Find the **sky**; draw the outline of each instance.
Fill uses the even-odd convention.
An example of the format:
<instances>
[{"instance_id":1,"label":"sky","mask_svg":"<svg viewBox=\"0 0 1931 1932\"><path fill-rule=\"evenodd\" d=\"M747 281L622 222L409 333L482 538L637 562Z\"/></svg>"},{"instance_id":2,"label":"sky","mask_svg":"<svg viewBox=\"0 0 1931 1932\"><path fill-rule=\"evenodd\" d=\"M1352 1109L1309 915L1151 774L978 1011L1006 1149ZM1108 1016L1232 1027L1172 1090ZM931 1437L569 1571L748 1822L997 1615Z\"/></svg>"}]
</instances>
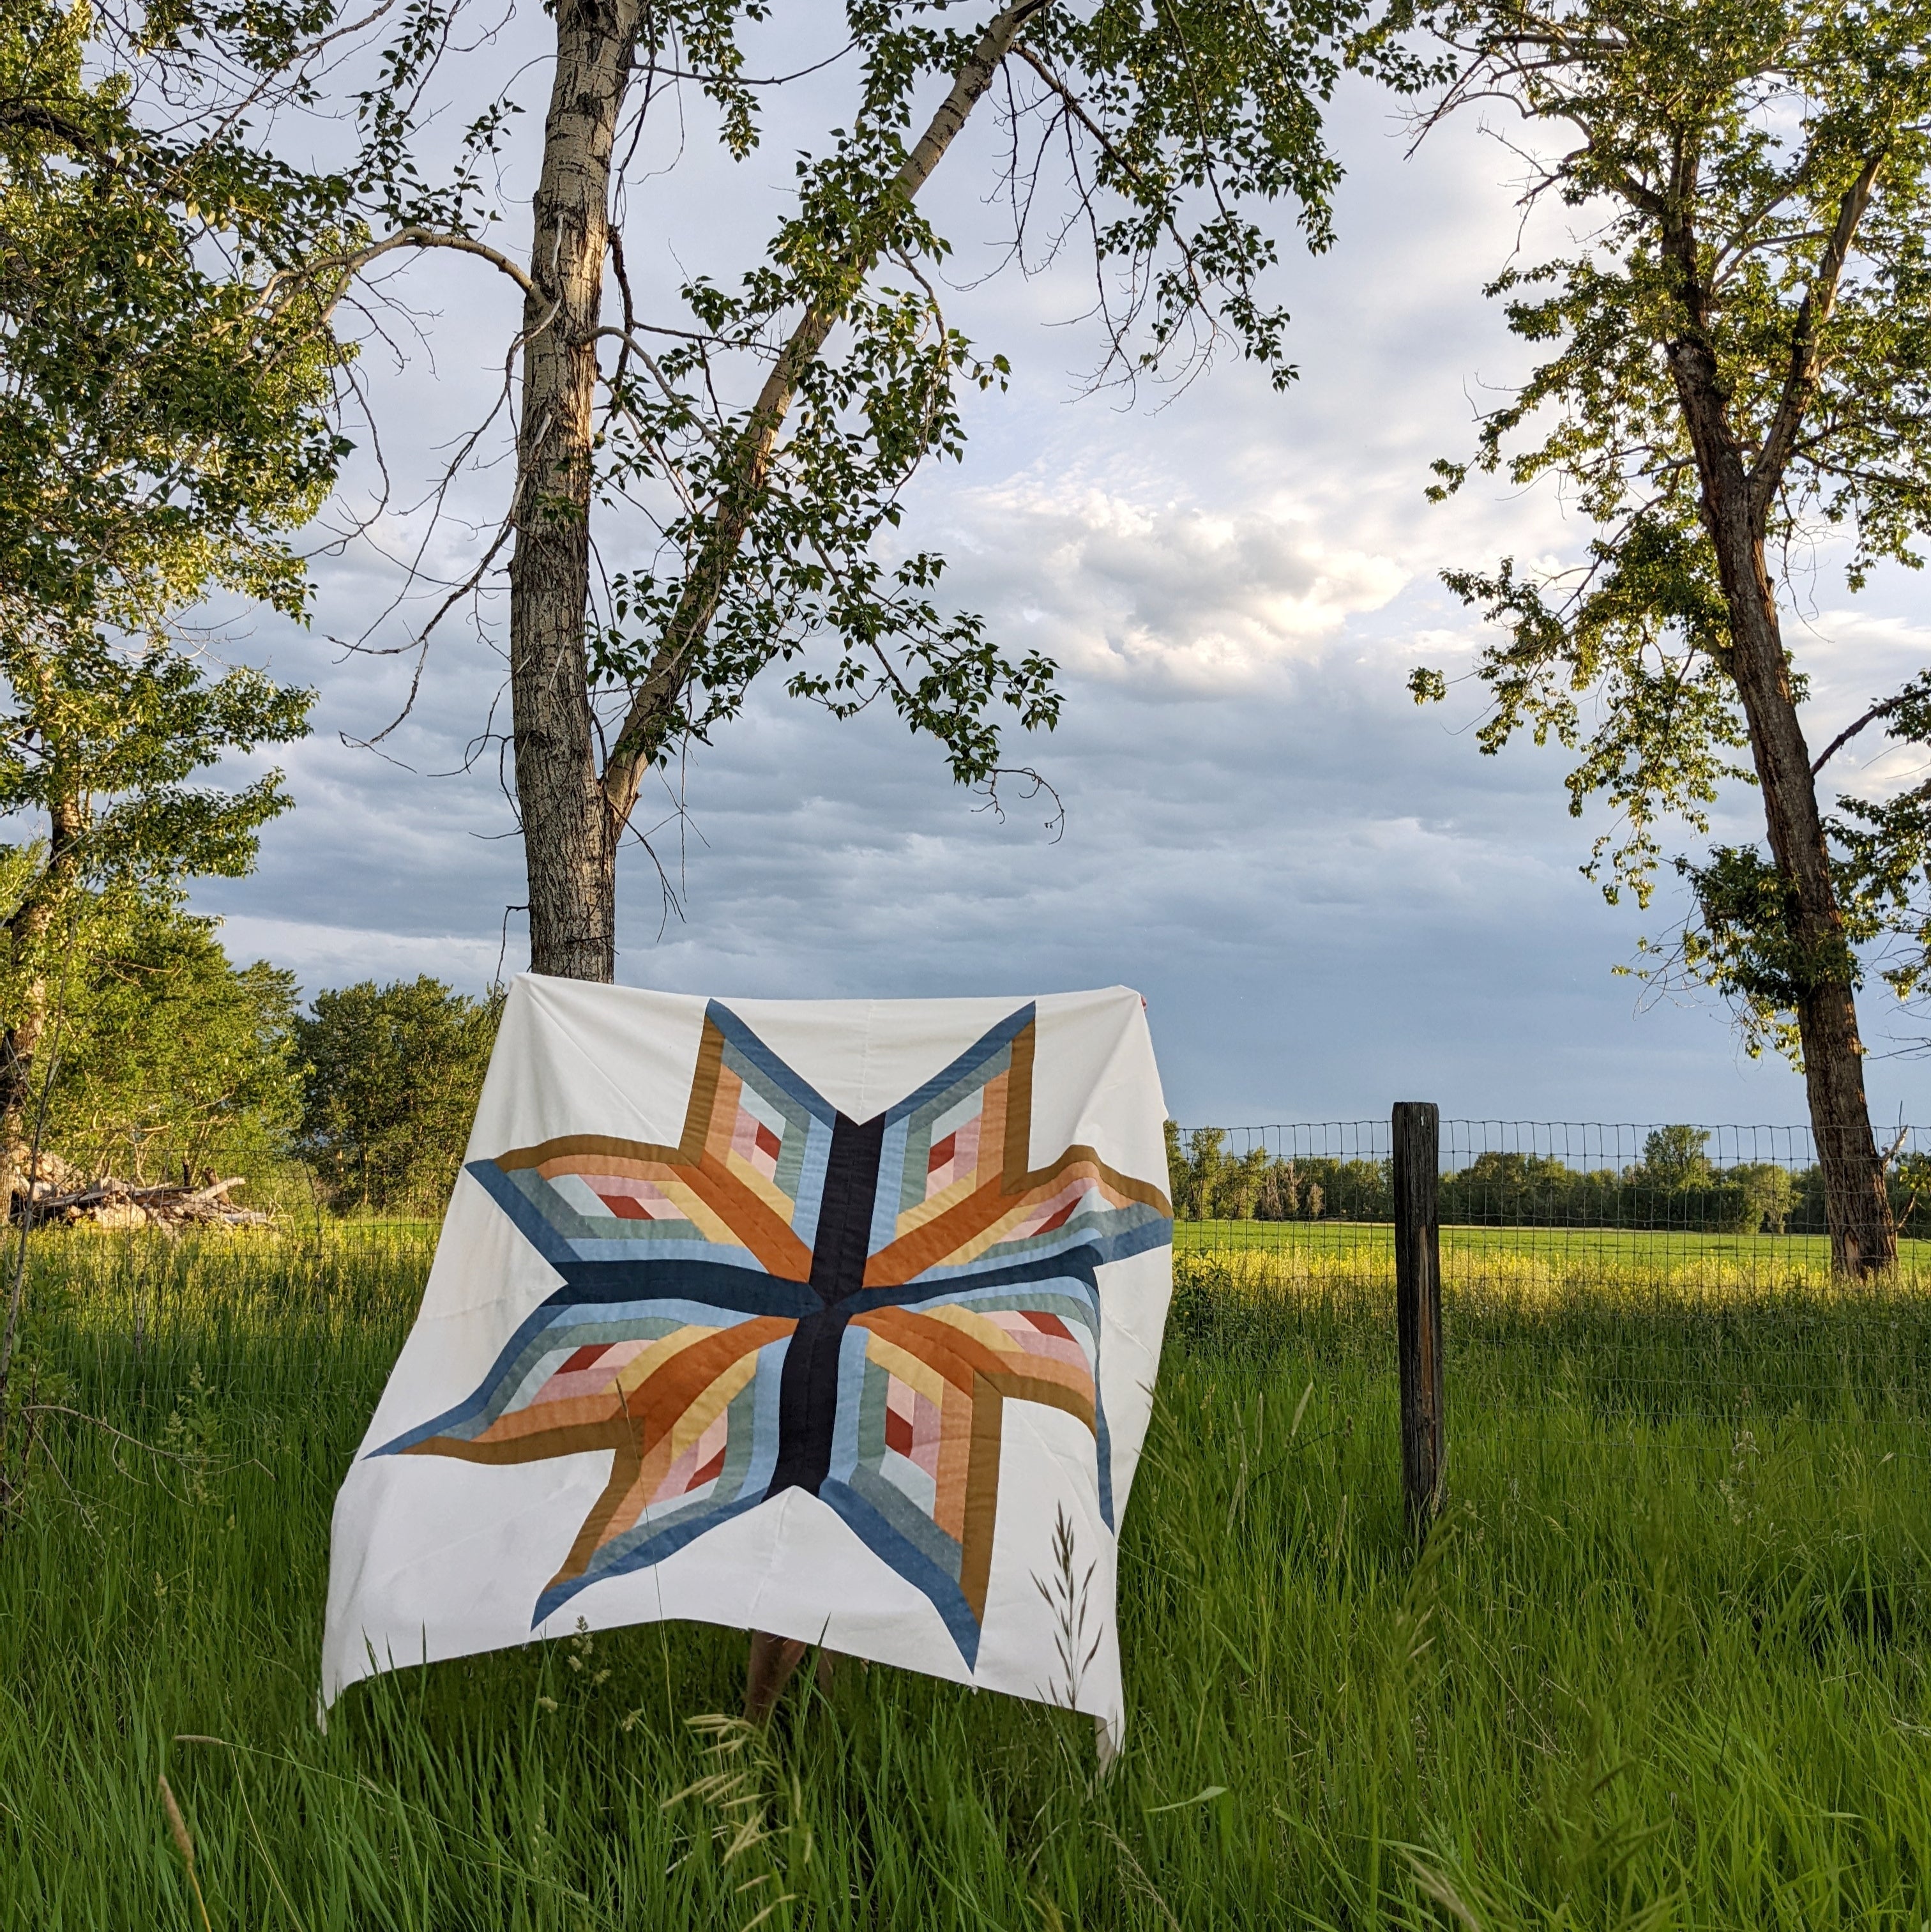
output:
<instances>
[{"instance_id":1,"label":"sky","mask_svg":"<svg viewBox=\"0 0 1931 1932\"><path fill-rule=\"evenodd\" d=\"M936 750L879 713L841 724L769 685L680 772L682 819L666 784L639 808L654 850L629 850L620 870L619 979L708 994L799 998L1014 994L1124 982L1146 994L1171 1112L1189 1124L1380 1118L1395 1099L1432 1099L1462 1119L1798 1123L1802 1082L1781 1064L1750 1060L1714 1000L1658 999L1613 970L1682 916L1677 900L1612 908L1578 870L1603 823L1569 818L1559 749L1478 752L1479 688L1417 709L1405 686L1416 664L1465 671L1482 643L1480 623L1441 584L1444 566L1573 555L1588 534L1552 493L1477 479L1447 506L1424 500L1430 460L1469 452L1475 409L1525 364L1482 289L1518 247L1519 157L1471 121L1438 130L1414 153L1389 97L1351 82L1336 98L1330 136L1344 165L1333 250L1310 260L1283 218L1279 277L1300 380L1279 395L1252 369L1225 360L1183 392L1082 394L1095 344L1076 266L993 276L992 129L970 127L932 184L934 212L955 240L953 319L1014 364L1009 390L972 403L966 461L928 470L911 494L904 540L946 554L950 598L985 614L1000 642L1055 657L1066 697L1060 728L1012 749L1051 780L1065 818L1009 795L1002 817L951 784ZM295 808L268 829L255 875L197 890L233 955L292 968L306 989L427 972L466 990L527 965L520 854L487 730L506 717L500 604L493 636L450 626L433 645L414 710L376 751L362 747L400 707L410 662L346 652L343 640L404 643L411 608L379 624L418 544L432 568L460 577L500 515L508 471L499 463L461 478L438 526L409 511L499 385L515 291L481 264L431 255L399 271L361 365L391 494L365 536L318 556L313 628L244 622L225 650L318 691L313 736L280 754ZM640 183L626 209L625 252L644 307L693 266L734 277L781 212L795 152L837 118L846 82L836 68L782 101L749 162L727 161L694 116L676 167ZM1918 579L1892 572L1855 599L1820 574L1788 622L1812 686L1805 728L1816 746L1931 658L1931 600ZM481 53L532 107L511 128L502 240L514 246L547 82L535 10ZM1927 1077L1878 989L1864 998L1874 1116L1925 1118ZM1879 791L1912 776L1873 731L1839 759L1843 778ZM367 514L379 472L365 436L334 516ZM1717 836L1761 838L1756 795L1740 788L1720 809ZM800 8L784 31L808 46L817 25Z\"/></svg>"}]
</instances>

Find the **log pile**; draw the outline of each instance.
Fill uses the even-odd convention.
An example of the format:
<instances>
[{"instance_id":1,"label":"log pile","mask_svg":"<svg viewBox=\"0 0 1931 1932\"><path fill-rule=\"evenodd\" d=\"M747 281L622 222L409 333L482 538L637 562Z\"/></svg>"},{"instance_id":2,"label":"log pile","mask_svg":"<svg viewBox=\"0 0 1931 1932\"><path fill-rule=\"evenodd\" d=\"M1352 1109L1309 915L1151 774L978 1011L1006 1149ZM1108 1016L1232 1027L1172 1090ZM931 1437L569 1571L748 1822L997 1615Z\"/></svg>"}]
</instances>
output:
<instances>
[{"instance_id":1,"label":"log pile","mask_svg":"<svg viewBox=\"0 0 1931 1932\"><path fill-rule=\"evenodd\" d=\"M42 1154L31 1188L32 1220L36 1226L84 1222L109 1228L174 1228L199 1226L263 1226L270 1223L271 1216L241 1206L227 1198L232 1191L245 1184L243 1177L218 1179L209 1171L198 1186L190 1181L136 1186L109 1176L79 1184L79 1174L55 1156ZM13 1218L17 1223L26 1208L25 1190L16 1190L13 1198Z\"/></svg>"}]
</instances>

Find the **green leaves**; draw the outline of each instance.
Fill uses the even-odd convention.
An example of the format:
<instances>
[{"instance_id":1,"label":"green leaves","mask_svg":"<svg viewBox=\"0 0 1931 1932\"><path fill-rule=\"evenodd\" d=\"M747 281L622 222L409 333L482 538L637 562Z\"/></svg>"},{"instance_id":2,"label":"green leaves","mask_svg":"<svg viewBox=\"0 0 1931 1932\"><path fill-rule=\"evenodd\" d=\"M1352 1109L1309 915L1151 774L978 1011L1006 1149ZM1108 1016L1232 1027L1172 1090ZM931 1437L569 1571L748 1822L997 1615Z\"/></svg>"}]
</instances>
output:
<instances>
[{"instance_id":1,"label":"green leaves","mask_svg":"<svg viewBox=\"0 0 1931 1932\"><path fill-rule=\"evenodd\" d=\"M259 828L288 805L279 772L271 772L232 792L196 782L198 773L229 753L292 741L305 734L312 692L280 688L254 670L241 668L209 680L200 660L163 644L117 644L96 634L79 634L58 644L16 638L0 655L11 700L0 717L0 813L43 814L60 824L60 850L52 856L65 880L97 890L133 885L166 898L189 876L242 874L252 867Z\"/></svg>"},{"instance_id":2,"label":"green leaves","mask_svg":"<svg viewBox=\"0 0 1931 1932\"><path fill-rule=\"evenodd\" d=\"M439 1212L455 1179L502 1007L500 991L474 1000L425 976L379 988L372 981L322 993L293 1028L304 1081L298 1144L340 1204Z\"/></svg>"},{"instance_id":3,"label":"green leaves","mask_svg":"<svg viewBox=\"0 0 1931 1932\"><path fill-rule=\"evenodd\" d=\"M692 279L667 352L645 355L628 315L601 439L599 488L610 510L641 512L651 534L649 561L614 575L593 637L595 676L634 700L619 753L657 761L736 714L754 679L773 662L793 666L787 689L846 716L883 697L912 727L937 739L960 782L987 783L1000 769L1001 722L1050 729L1060 706L1049 660L1000 649L976 614L947 610L936 594L944 561L928 549L894 557L904 493L924 464L964 455L964 394L1005 386L1006 357L979 350L948 316L943 277L951 245L919 207L918 193L975 103L974 62L987 61L1009 130L994 190L1013 209L1015 256L1026 267L1082 232L1094 266L1106 344L1095 381L1195 374L1227 343L1287 383L1284 314L1261 291L1276 256L1273 209L1289 201L1310 247L1326 246L1336 166L1322 141L1320 110L1366 10L1355 0L1303 0L1228 10L1189 0L1108 0L1092 9L1042 3L967 33L923 0L853 0L846 10L859 79L850 120L797 164L795 206L735 291ZM918 92L948 78L954 91L918 140L911 138ZM1052 214L1039 176L1048 161L1066 166L1069 192ZM1034 224L1063 224L1034 253Z\"/></svg>"},{"instance_id":4,"label":"green leaves","mask_svg":"<svg viewBox=\"0 0 1931 1932\"><path fill-rule=\"evenodd\" d=\"M256 135L250 118L309 98L304 53L334 17L326 0L169 0L136 20L56 0L0 0L0 813L40 818L47 836L14 856L0 970L0 1139L18 1136L28 1072L63 954L91 984L112 964L97 948L120 944L101 922L133 920L172 964L152 968L157 987L177 969L196 984L220 977L177 914L187 880L250 869L260 827L289 802L277 771L225 789L202 777L225 757L301 736L313 694L281 689L254 670L210 668L210 628L182 637L184 614L217 591L302 618L310 585L289 536L320 507L348 446L335 422L335 380L349 359L328 321L334 286L292 272L337 248L349 189L343 177L286 165Z\"/></svg>"},{"instance_id":5,"label":"green leaves","mask_svg":"<svg viewBox=\"0 0 1931 1932\"><path fill-rule=\"evenodd\" d=\"M1839 892L1860 939L1873 950L1882 976L1901 1001L1913 1000L1931 983L1931 781L1921 781L1885 800L1872 801L1842 796L1829 828L1839 859ZM1931 670L1920 674L1881 707L1888 736L1901 745L1931 748Z\"/></svg>"},{"instance_id":6,"label":"green leaves","mask_svg":"<svg viewBox=\"0 0 1931 1932\"><path fill-rule=\"evenodd\" d=\"M346 446L333 422L334 376L345 360L315 296L265 299L265 273L329 236L343 191L334 178L292 172L257 147L205 70L215 58L204 37L227 33L229 56L271 61L313 24L313 10L175 9L150 22L155 38L145 53L100 32L87 8L10 0L0 7L0 633L16 640L37 630L68 637L100 624L135 635L163 634L181 608L217 585L295 616L305 608L306 578L285 536L319 507ZM135 79L174 100L168 134L154 133L135 110Z\"/></svg>"},{"instance_id":7,"label":"green leaves","mask_svg":"<svg viewBox=\"0 0 1931 1932\"><path fill-rule=\"evenodd\" d=\"M1597 532L1571 571L1450 571L1444 580L1504 633L1477 666L1495 700L1479 742L1492 752L1521 731L1572 748L1571 811L1603 802L1615 816L1585 870L1647 902L1668 819L1702 832L1721 785L1773 770L1801 791L1802 670L1780 652L1771 570L1836 540L1852 590L1884 560L1914 565L1931 512L1931 277L1924 236L1931 218L1931 9L1921 2L1872 10L1844 0L1594 0L1521 9L1462 1L1423 14L1462 64L1450 98L1506 98L1522 112L1545 152L1528 192L1573 208L1572 253L1506 272L1491 285L1514 333L1543 356L1524 382L1480 424L1473 463L1438 461L1432 498L1453 494L1474 467L1523 485L1553 476ZM1846 806L1826 868L1808 797L1778 795L1765 803L1785 842L1775 863L1736 847L1678 862L1702 908L1679 962L1737 1000L1750 1042L1795 1040L1787 1017L1809 991L1856 983L1854 947L1879 936L1924 850L1912 811ZM1742 640L1769 672L1740 686ZM1417 673L1417 700L1438 698L1441 680Z\"/></svg>"},{"instance_id":8,"label":"green leaves","mask_svg":"<svg viewBox=\"0 0 1931 1932\"><path fill-rule=\"evenodd\" d=\"M70 980L61 1030L61 1070L48 1115L47 1142L89 1177L112 1174L141 1183L178 1179L184 1161L198 1178L209 1166L258 1179L281 1157L300 1102L292 1041L296 990L293 976L259 962L240 968L231 964L208 922L169 908L112 896L91 901L73 938L84 964Z\"/></svg>"},{"instance_id":9,"label":"green leaves","mask_svg":"<svg viewBox=\"0 0 1931 1932\"><path fill-rule=\"evenodd\" d=\"M1693 526L1654 514L1633 518L1614 538L1592 542L1586 563L1566 579L1522 577L1507 558L1492 574L1451 570L1444 580L1507 636L1484 648L1476 670L1495 700L1477 735L1480 750L1493 756L1522 730L1540 746L1551 740L1582 754L1567 778L1572 816L1582 817L1592 799L1603 797L1617 814L1615 830L1598 838L1585 874L1600 880L1612 904L1626 889L1647 904L1660 855L1654 829L1659 818L1673 814L1702 830L1723 781L1749 777L1749 768L1728 754L1749 742L1725 662L1729 646L1726 606L1712 577L1707 550ZM1409 683L1418 703L1446 695L1439 674L1417 671ZM1585 696L1594 724L1584 724Z\"/></svg>"}]
</instances>

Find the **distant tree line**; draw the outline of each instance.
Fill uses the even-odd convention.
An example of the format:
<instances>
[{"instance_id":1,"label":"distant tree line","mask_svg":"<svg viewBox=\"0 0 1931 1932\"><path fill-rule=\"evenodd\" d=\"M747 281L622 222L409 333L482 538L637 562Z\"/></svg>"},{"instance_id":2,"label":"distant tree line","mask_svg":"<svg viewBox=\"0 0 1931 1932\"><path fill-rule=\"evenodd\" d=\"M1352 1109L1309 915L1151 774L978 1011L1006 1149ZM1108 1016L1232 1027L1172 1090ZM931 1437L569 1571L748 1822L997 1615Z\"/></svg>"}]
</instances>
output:
<instances>
[{"instance_id":1,"label":"distant tree line","mask_svg":"<svg viewBox=\"0 0 1931 1932\"><path fill-rule=\"evenodd\" d=\"M1669 1230L1718 1233L1825 1233L1827 1228L1822 1172L1816 1165L1794 1168L1768 1162L1717 1166L1707 1153L1709 1132L1687 1124L1660 1126L1647 1135L1642 1159L1618 1169L1580 1170L1549 1156L1489 1150L1441 1178L1441 1212L1444 1224ZM1392 1220L1391 1178L1387 1160L1276 1156L1260 1144L1238 1156L1228 1149L1226 1130L1198 1128L1186 1136L1171 1120L1166 1125L1168 1162L1176 1217L1183 1220ZM1899 1228L1906 1237L1931 1235L1931 1155L1907 1154L1891 1162L1887 1179Z\"/></svg>"},{"instance_id":2,"label":"distant tree line","mask_svg":"<svg viewBox=\"0 0 1931 1932\"><path fill-rule=\"evenodd\" d=\"M454 1183L502 1006L500 991L472 998L426 976L379 986L371 980L319 993L304 1007L294 976L261 962L238 967L228 958L213 922L162 904L93 898L87 904L85 940L47 992L49 1054L38 1066L22 1129L65 1172L88 1180L109 1174L142 1185L186 1177L244 1176L259 1205L316 1206L344 1213L439 1214Z\"/></svg>"},{"instance_id":3,"label":"distant tree line","mask_svg":"<svg viewBox=\"0 0 1931 1932\"><path fill-rule=\"evenodd\" d=\"M502 1009L501 989L472 998L430 976L322 990L304 1007L293 975L260 962L237 968L226 956L213 923L170 906L103 898L90 904L88 940L52 994L53 1078L45 1082L42 1145L91 1178L110 1173L140 1183L211 1171L241 1174L277 1201L349 1214L439 1214L455 1182ZM1492 1150L1441 1178L1441 1214L1445 1224L1774 1233L1826 1232L1822 1177L1818 1168L1712 1161L1708 1130L1679 1124L1651 1131L1639 1162L1585 1172L1548 1156ZM1262 1145L1235 1154L1225 1129L1182 1130L1168 1121L1165 1146L1175 1216L1183 1220L1389 1222L1393 1214L1389 1162L1376 1158L1276 1157ZM1906 1236L1931 1237L1931 1155L1897 1158L1887 1171L1893 1210ZM0 871L31 859L0 850Z\"/></svg>"}]
</instances>

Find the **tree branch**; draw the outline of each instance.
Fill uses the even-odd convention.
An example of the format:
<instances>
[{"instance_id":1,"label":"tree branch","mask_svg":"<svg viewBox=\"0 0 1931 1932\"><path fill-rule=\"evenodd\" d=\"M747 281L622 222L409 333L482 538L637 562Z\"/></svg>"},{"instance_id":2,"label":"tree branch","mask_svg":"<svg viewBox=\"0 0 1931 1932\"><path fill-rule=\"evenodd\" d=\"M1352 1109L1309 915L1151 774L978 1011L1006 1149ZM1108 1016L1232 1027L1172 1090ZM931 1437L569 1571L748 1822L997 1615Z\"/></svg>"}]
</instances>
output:
<instances>
[{"instance_id":1,"label":"tree branch","mask_svg":"<svg viewBox=\"0 0 1931 1932\"><path fill-rule=\"evenodd\" d=\"M1753 524L1759 529L1780 484L1800 427L1821 376L1824 362L1819 339L1834 311L1843 267L1872 192L1885 151L1868 158L1840 201L1837 217L1816 272L1799 308L1792 334L1787 374L1775 416L1748 481Z\"/></svg>"},{"instance_id":2,"label":"tree branch","mask_svg":"<svg viewBox=\"0 0 1931 1932\"><path fill-rule=\"evenodd\" d=\"M48 135L73 152L100 157L103 152L100 143L77 124L41 103L18 100L0 102L0 128L20 128Z\"/></svg>"},{"instance_id":3,"label":"tree branch","mask_svg":"<svg viewBox=\"0 0 1931 1932\"><path fill-rule=\"evenodd\" d=\"M487 262L513 280L526 298L535 293L535 285L529 274L511 258L487 244L466 236L411 226L360 249L316 259L297 269L280 272L270 278L263 291L263 301L274 301L283 286L326 272L340 271L346 279L358 274L379 257L400 248L445 248L473 255Z\"/></svg>"},{"instance_id":4,"label":"tree branch","mask_svg":"<svg viewBox=\"0 0 1931 1932\"><path fill-rule=\"evenodd\" d=\"M1891 715L1905 703L1907 694L1900 694L1872 706L1867 712L1837 735L1816 759L1811 768L1813 778L1820 773L1825 764L1840 748L1872 724Z\"/></svg>"},{"instance_id":5,"label":"tree branch","mask_svg":"<svg viewBox=\"0 0 1931 1932\"><path fill-rule=\"evenodd\" d=\"M1143 176L1085 109L1070 87L1027 48L1021 45L1012 50L1015 56L1033 70L1062 104L1064 112L1084 129L1125 178L1145 193L1149 191ZM1196 291L1203 292L1193 252L1170 215L1162 214L1162 224L1183 260L1189 280ZM1219 203L1225 214L1225 202Z\"/></svg>"},{"instance_id":6,"label":"tree branch","mask_svg":"<svg viewBox=\"0 0 1931 1932\"><path fill-rule=\"evenodd\" d=\"M716 612L728 571L751 522L777 438L799 380L838 320L838 309L814 302L797 325L757 398L740 440L734 473L721 490L709 532L643 680L636 686L605 766L603 784L608 810L619 829L628 822L643 780L664 740L692 656ZM1045 0L1015 0L991 22L961 67L949 90L886 191L910 202L933 172L1010 51L1021 28ZM862 276L869 262L853 262L850 269Z\"/></svg>"}]
</instances>

